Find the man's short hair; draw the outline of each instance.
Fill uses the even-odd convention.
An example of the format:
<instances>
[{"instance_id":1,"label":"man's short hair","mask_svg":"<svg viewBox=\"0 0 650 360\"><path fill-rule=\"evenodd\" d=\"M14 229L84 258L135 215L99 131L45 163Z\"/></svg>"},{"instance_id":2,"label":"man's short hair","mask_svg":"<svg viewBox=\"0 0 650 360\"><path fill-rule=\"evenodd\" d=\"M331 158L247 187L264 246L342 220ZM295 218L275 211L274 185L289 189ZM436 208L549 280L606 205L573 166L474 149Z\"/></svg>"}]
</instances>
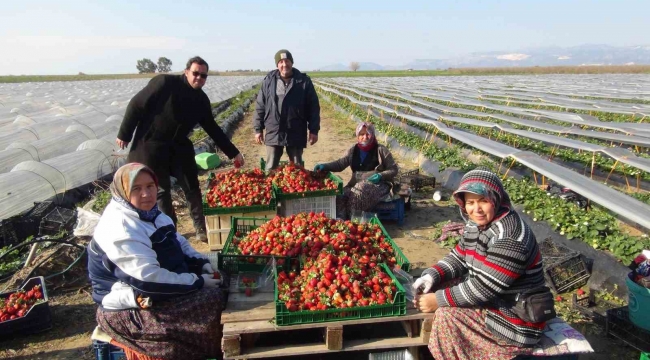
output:
<instances>
[{"instance_id":1,"label":"man's short hair","mask_svg":"<svg viewBox=\"0 0 650 360\"><path fill-rule=\"evenodd\" d=\"M196 56L189 59L186 65L186 70L189 70L191 66L193 63L197 63L198 65L202 65L206 66L206 67L209 72L209 66L207 62L199 56Z\"/></svg>"}]
</instances>

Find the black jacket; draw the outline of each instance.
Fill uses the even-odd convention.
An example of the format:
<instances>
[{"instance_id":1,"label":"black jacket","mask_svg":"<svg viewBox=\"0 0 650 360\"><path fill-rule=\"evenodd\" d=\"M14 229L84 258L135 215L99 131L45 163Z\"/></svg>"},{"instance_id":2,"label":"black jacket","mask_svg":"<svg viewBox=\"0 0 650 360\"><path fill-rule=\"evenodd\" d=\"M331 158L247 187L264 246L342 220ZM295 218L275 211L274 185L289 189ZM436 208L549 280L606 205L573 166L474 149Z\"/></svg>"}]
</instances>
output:
<instances>
[{"instance_id":1,"label":"black jacket","mask_svg":"<svg viewBox=\"0 0 650 360\"><path fill-rule=\"evenodd\" d=\"M282 103L282 110L278 109L276 98L277 79L280 77L279 70L274 70L268 73L264 79L256 100L256 111L254 119L254 128L256 133L261 133L266 128L265 145L301 147L305 148L307 144L307 129L312 134L317 134L320 129L320 109L318 97L311 79L306 75L293 68L293 84L286 95Z\"/></svg>"},{"instance_id":2,"label":"black jacket","mask_svg":"<svg viewBox=\"0 0 650 360\"><path fill-rule=\"evenodd\" d=\"M159 75L151 79L147 86L135 95L129 103L117 137L126 142L132 142L129 158L130 161L138 161L155 168L160 163L169 162L171 158L182 154L183 161L190 161L189 157L194 155L193 145L188 138L188 134L198 123L215 142L218 147L230 158L234 158L239 152L215 121L213 117L209 97L201 90L195 90L189 84L184 74L180 75Z\"/></svg>"}]
</instances>

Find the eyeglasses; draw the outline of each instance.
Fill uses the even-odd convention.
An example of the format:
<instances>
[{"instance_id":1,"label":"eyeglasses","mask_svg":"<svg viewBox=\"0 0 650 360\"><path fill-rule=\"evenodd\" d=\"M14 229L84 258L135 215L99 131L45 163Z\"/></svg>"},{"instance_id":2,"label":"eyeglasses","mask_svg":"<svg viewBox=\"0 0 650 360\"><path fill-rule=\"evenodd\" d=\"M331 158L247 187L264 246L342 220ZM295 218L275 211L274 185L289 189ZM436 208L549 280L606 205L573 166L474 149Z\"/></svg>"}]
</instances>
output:
<instances>
[{"instance_id":1,"label":"eyeglasses","mask_svg":"<svg viewBox=\"0 0 650 360\"><path fill-rule=\"evenodd\" d=\"M208 75L207 73L203 73L196 71L192 71L192 75L195 77L199 76L203 79L207 79Z\"/></svg>"}]
</instances>

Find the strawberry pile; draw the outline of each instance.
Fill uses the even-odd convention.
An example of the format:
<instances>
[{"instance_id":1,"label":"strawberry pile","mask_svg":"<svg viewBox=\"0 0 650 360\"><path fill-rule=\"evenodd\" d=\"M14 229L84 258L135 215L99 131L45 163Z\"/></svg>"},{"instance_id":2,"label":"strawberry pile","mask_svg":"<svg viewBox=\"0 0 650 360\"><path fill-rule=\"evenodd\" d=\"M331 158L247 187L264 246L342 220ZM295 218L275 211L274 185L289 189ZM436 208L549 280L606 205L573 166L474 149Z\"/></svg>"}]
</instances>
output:
<instances>
[{"instance_id":1,"label":"strawberry pile","mask_svg":"<svg viewBox=\"0 0 650 360\"><path fill-rule=\"evenodd\" d=\"M384 262L390 268L396 267L396 259L394 249L377 224L359 224L327 218L324 213L316 214L312 212L298 214L283 218L278 216L244 236L240 232L236 232L232 242L240 255L268 255L301 257L303 266L299 273L295 271L278 273L279 300L284 301L288 311L309 310L321 310L329 308L341 308L382 304L393 300L396 288L389 275L384 272L379 264Z\"/></svg>"},{"instance_id":2,"label":"strawberry pile","mask_svg":"<svg viewBox=\"0 0 650 360\"><path fill-rule=\"evenodd\" d=\"M325 190L335 190L338 188L338 184L330 179L329 178L321 179L315 177L313 172L306 170L302 167L298 166L293 163L288 163L279 167L270 174L273 184L275 184L282 193L295 193Z\"/></svg>"},{"instance_id":3,"label":"strawberry pile","mask_svg":"<svg viewBox=\"0 0 650 360\"><path fill-rule=\"evenodd\" d=\"M225 208L242 206L267 205L270 203L272 190L271 181L261 169L247 170L234 169L226 172L217 173L211 184L206 196L206 201L209 207L220 207Z\"/></svg>"},{"instance_id":4,"label":"strawberry pile","mask_svg":"<svg viewBox=\"0 0 650 360\"><path fill-rule=\"evenodd\" d=\"M38 303L43 301L43 294L41 290L41 285L36 285L30 291L20 290L13 293L7 298L0 300L0 322L3 322L16 319L25 316L31 307Z\"/></svg>"},{"instance_id":5,"label":"strawberry pile","mask_svg":"<svg viewBox=\"0 0 650 360\"><path fill-rule=\"evenodd\" d=\"M287 274L284 270L278 274L278 293L279 300L283 301L289 312L305 310L313 311L333 308L345 308L360 307L385 304L392 301L397 288L394 282L386 272L377 263L362 263L358 259L347 255L339 256L323 251L314 259L307 260L299 274L292 271Z\"/></svg>"}]
</instances>

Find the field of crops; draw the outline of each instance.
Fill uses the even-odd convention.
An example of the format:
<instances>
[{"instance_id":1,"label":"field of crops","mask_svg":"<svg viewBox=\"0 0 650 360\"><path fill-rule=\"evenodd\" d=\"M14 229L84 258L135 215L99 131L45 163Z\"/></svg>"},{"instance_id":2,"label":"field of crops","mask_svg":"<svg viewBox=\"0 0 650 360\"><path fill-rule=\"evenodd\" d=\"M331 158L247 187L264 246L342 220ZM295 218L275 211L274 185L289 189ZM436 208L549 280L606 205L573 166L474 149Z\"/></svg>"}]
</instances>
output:
<instances>
[{"instance_id":1,"label":"field of crops","mask_svg":"<svg viewBox=\"0 0 650 360\"><path fill-rule=\"evenodd\" d=\"M3 190L0 196L0 219L5 219L32 207L35 202L45 200L82 186L113 172L123 161L129 149L120 151L115 144L115 139L129 100L148 83L148 79L125 79L88 81L11 83L0 84L0 186ZM218 103L232 98L260 82L261 76L210 77L203 89L213 103Z\"/></svg>"},{"instance_id":2,"label":"field of crops","mask_svg":"<svg viewBox=\"0 0 650 360\"><path fill-rule=\"evenodd\" d=\"M650 247L650 242L646 236L621 230L617 218L625 219L628 223L650 229L649 181L650 177L650 75L585 75L429 77L345 78L317 79L318 91L358 118L376 123L378 130L401 145L412 149L437 162L441 171L448 167L466 170L481 164L504 173L513 168L531 176L525 179L507 178L505 183L512 198L537 220L545 220L558 232L570 238L581 239L598 249L606 249L625 262L641 249ZM550 182L569 188L588 200L588 209L538 189ZM469 152L475 154L481 161L470 161Z\"/></svg>"}]
</instances>

